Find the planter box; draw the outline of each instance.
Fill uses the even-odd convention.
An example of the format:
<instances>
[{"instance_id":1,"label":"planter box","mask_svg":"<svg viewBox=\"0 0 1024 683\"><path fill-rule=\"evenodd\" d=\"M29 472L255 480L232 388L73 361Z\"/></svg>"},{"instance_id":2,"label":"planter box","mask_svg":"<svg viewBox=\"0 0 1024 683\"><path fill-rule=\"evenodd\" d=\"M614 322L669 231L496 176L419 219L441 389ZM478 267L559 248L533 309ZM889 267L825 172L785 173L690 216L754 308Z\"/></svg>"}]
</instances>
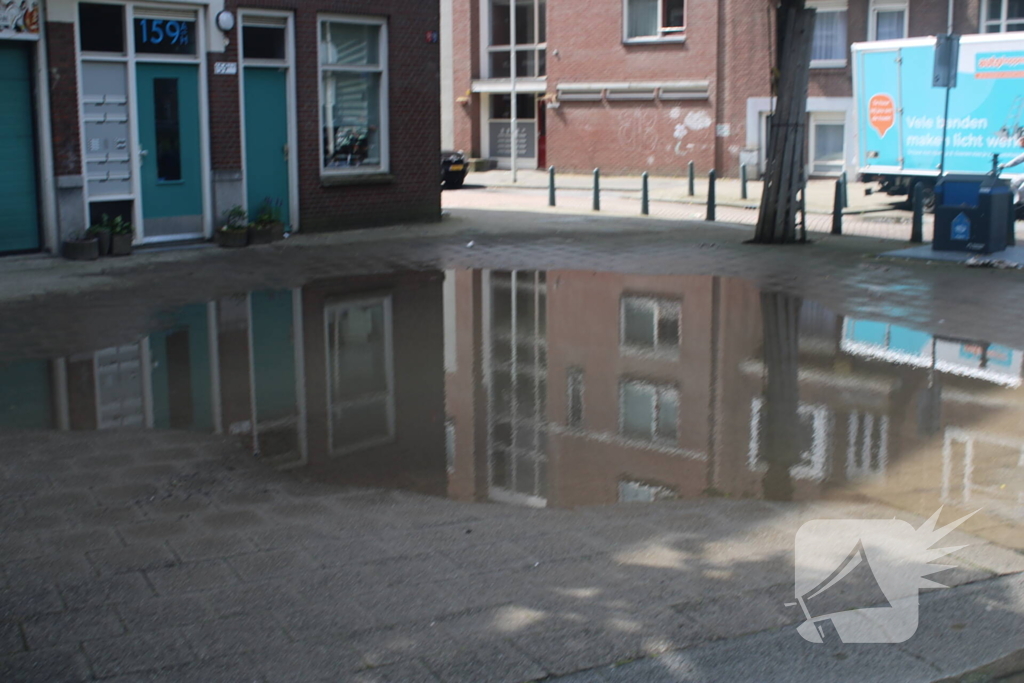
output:
<instances>
[{"instance_id":1,"label":"planter box","mask_svg":"<svg viewBox=\"0 0 1024 683\"><path fill-rule=\"evenodd\" d=\"M62 246L62 254L66 259L73 260L96 260L99 256L99 241L95 238L83 240L73 240L65 241Z\"/></svg>"},{"instance_id":2,"label":"planter box","mask_svg":"<svg viewBox=\"0 0 1024 683\"><path fill-rule=\"evenodd\" d=\"M133 236L130 234L114 234L111 238L111 254L115 256L121 256L130 255L132 252L132 246Z\"/></svg>"},{"instance_id":3,"label":"planter box","mask_svg":"<svg viewBox=\"0 0 1024 683\"><path fill-rule=\"evenodd\" d=\"M93 233L98 241L98 248L100 257L110 254L112 235L109 229L102 229L100 230L95 230Z\"/></svg>"},{"instance_id":4,"label":"planter box","mask_svg":"<svg viewBox=\"0 0 1024 683\"><path fill-rule=\"evenodd\" d=\"M215 241L219 246L229 248L238 248L247 246L249 237L248 230L230 230L232 231L217 230L215 233Z\"/></svg>"}]
</instances>

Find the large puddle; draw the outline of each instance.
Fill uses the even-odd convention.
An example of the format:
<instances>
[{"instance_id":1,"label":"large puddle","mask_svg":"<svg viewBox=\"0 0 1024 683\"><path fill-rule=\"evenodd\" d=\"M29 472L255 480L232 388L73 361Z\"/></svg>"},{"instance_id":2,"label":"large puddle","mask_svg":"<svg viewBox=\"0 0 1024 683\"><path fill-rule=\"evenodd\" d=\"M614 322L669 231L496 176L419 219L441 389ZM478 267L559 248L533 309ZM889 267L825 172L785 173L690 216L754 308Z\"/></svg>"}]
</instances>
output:
<instances>
[{"instance_id":1,"label":"large puddle","mask_svg":"<svg viewBox=\"0 0 1024 683\"><path fill-rule=\"evenodd\" d=\"M839 315L812 300L760 291L747 281L706 276L658 276L595 272L467 269L334 278L291 289L253 292L165 311L148 334L58 357L30 358L0 364L0 428L65 430L170 429L236 435L262 460L343 485L401 488L460 500L558 508L706 497L867 500L926 516L942 505L964 513L979 509L970 530L1001 544L1024 548L1024 396L1020 390L1023 351L978 339L944 337L931 330Z\"/></svg>"}]
</instances>

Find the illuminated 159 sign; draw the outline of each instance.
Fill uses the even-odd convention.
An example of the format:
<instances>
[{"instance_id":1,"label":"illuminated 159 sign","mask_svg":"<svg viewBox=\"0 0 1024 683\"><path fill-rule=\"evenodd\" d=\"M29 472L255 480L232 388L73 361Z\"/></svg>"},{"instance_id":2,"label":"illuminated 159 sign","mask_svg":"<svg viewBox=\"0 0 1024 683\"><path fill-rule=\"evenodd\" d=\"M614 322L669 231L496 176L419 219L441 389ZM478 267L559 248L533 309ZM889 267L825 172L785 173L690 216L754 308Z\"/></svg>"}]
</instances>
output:
<instances>
[{"instance_id":1,"label":"illuminated 159 sign","mask_svg":"<svg viewBox=\"0 0 1024 683\"><path fill-rule=\"evenodd\" d=\"M137 53L187 54L195 54L195 22L165 19L135 18L135 47Z\"/></svg>"}]
</instances>

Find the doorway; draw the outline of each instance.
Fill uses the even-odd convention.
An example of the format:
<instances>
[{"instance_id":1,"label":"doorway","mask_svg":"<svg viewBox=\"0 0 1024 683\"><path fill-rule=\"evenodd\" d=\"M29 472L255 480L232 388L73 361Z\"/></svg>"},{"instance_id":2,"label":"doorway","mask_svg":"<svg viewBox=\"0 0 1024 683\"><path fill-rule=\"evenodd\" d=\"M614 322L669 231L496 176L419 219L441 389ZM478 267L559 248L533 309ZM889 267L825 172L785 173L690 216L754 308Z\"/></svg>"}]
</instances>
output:
<instances>
[{"instance_id":1,"label":"doorway","mask_svg":"<svg viewBox=\"0 0 1024 683\"><path fill-rule=\"evenodd\" d=\"M245 206L251 220L268 211L287 226L294 227L297 210L293 203L296 197L295 170L291 151L294 146L294 135L291 31L289 14L269 14L244 12L241 19L242 77L240 81L244 138Z\"/></svg>"},{"instance_id":2,"label":"doorway","mask_svg":"<svg viewBox=\"0 0 1024 683\"><path fill-rule=\"evenodd\" d=\"M203 196L200 130L198 66L191 64L141 63L136 66L138 108L142 203L142 216L146 238L167 239L201 238L203 234Z\"/></svg>"}]
</instances>

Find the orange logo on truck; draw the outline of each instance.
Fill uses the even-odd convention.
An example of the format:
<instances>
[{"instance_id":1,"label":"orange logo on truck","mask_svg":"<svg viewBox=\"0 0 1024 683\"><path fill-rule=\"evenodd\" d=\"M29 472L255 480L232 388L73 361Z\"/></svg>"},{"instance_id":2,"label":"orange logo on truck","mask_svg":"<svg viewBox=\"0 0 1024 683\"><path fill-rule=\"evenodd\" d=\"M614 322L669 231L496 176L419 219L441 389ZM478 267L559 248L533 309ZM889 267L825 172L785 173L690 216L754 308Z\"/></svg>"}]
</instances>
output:
<instances>
[{"instance_id":1,"label":"orange logo on truck","mask_svg":"<svg viewBox=\"0 0 1024 683\"><path fill-rule=\"evenodd\" d=\"M880 138L884 138L885 134L891 129L894 124L895 118L895 108L893 100L888 94L876 94L869 99L869 125L878 132Z\"/></svg>"}]
</instances>

